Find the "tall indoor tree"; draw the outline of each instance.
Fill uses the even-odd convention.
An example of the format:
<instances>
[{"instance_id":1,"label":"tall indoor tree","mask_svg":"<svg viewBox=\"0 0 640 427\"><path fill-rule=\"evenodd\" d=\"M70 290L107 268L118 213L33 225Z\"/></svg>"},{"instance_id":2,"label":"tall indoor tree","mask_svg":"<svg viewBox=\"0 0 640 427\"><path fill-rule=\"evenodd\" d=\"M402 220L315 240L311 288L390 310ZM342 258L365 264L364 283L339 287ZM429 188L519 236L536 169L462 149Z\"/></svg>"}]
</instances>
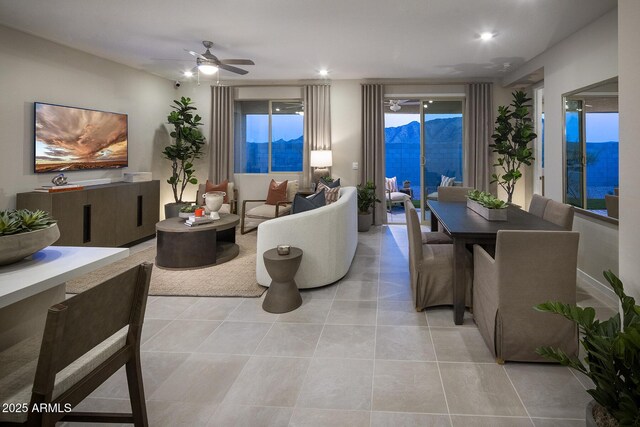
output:
<instances>
[{"instance_id":1,"label":"tall indoor tree","mask_svg":"<svg viewBox=\"0 0 640 427\"><path fill-rule=\"evenodd\" d=\"M524 91L519 90L512 93L513 101L509 106L499 106L493 137L494 143L489 145L498 156L494 165L502 170L499 174L493 172L491 183L497 182L507 193L507 202L511 203L516 183L522 176L520 169L523 164L531 165L534 158L532 149L528 144L538 136L534 131L529 109L531 100Z\"/></svg>"},{"instance_id":2,"label":"tall indoor tree","mask_svg":"<svg viewBox=\"0 0 640 427\"><path fill-rule=\"evenodd\" d=\"M205 139L198 126L202 126L201 117L195 113L196 109L191 99L183 96L180 100L174 100L173 111L168 116L168 121L175 129L169 134L173 139L173 143L165 147L162 154L167 159L171 161L172 174L167 181L172 187L173 195L176 203L182 203L183 192L188 184L198 184L193 163L193 161L202 157Z\"/></svg>"}]
</instances>

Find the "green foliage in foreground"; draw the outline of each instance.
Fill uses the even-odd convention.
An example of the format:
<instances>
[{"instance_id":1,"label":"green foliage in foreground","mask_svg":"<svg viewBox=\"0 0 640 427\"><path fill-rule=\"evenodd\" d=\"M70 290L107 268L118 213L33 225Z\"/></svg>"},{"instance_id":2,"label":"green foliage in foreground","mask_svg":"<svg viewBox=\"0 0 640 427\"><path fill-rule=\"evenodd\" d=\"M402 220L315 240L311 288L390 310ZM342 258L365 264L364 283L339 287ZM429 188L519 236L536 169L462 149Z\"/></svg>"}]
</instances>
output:
<instances>
[{"instance_id":1,"label":"green foliage in foreground","mask_svg":"<svg viewBox=\"0 0 640 427\"><path fill-rule=\"evenodd\" d=\"M561 350L548 347L539 347L536 352L542 356L583 373L593 381L595 388L587 391L597 403L604 407L623 426L640 426L640 308L632 297L626 295L621 281L610 270L603 273L618 297L622 307L622 316L618 313L606 321L595 320L595 311L592 307L583 308L558 302L548 302L534 307L539 311L555 313L561 315L577 324L582 335L581 343L585 350L586 356L583 361L576 357L567 355Z\"/></svg>"}]
</instances>

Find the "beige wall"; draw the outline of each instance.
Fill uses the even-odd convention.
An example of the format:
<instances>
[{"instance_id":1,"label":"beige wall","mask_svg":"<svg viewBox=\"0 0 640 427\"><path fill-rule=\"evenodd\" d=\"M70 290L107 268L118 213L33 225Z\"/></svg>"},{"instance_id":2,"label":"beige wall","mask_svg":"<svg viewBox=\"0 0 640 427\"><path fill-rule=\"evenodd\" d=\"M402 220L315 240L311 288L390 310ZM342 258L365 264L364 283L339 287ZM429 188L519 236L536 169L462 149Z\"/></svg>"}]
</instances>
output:
<instances>
[{"instance_id":1,"label":"beige wall","mask_svg":"<svg viewBox=\"0 0 640 427\"><path fill-rule=\"evenodd\" d=\"M0 139L0 209L15 208L15 195L19 192L29 191L40 185L49 183L54 174L33 174L33 102L38 101L87 108L127 113L129 124L129 168L124 170L137 171L152 171L154 179L167 179L168 168L164 168L159 154L163 145L168 141L168 135L163 123L166 119L173 94L173 82L30 35L0 26L0 94L0 128L2 132ZM81 172L70 172L66 175L73 181L99 178L122 179L122 169ZM161 185L163 196L169 193L168 185Z\"/></svg>"},{"instance_id":2,"label":"beige wall","mask_svg":"<svg viewBox=\"0 0 640 427\"><path fill-rule=\"evenodd\" d=\"M640 46L640 2L636 0L620 0L618 5L619 11L619 83L620 95L619 99L620 117L620 241L619 249L620 257L620 276L628 292L636 298L640 300L640 265L638 254L640 246L640 227L638 223L640 216L640 144L638 138L640 134L640 107L638 103L640 96L640 55L638 55L638 46Z\"/></svg>"},{"instance_id":3,"label":"beige wall","mask_svg":"<svg viewBox=\"0 0 640 427\"><path fill-rule=\"evenodd\" d=\"M544 68L545 124L545 195L557 201L563 201L563 94L614 77L618 75L618 34L617 9L593 22L525 64L506 77L503 82L505 86L514 84L540 68ZM602 269L618 270L618 235L616 227L593 218L577 215L573 227L581 232L578 269L582 272L603 283ZM623 158L622 148L624 144L621 130L621 158ZM623 115L621 107L621 129ZM525 189L523 193L528 195L529 191Z\"/></svg>"}]
</instances>

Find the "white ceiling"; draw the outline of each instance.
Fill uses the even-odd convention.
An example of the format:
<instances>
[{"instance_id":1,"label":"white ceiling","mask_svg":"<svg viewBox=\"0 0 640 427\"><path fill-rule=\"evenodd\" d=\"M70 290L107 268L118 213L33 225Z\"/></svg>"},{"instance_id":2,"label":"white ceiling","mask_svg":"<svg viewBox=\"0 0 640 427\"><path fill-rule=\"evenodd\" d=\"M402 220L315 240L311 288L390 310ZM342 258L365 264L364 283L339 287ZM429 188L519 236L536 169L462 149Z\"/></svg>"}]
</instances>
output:
<instances>
[{"instance_id":1,"label":"white ceiling","mask_svg":"<svg viewBox=\"0 0 640 427\"><path fill-rule=\"evenodd\" d=\"M213 53L220 58L251 58L257 65L245 67L251 72L242 78L224 71L220 79L318 79L317 69L328 68L332 79L371 78L476 78L501 77L507 69L512 70L615 7L617 0L290 0L28 0L0 0L0 23L75 48L171 79L181 78L180 71L195 66L195 61L184 49L203 51L201 40L211 40L215 44ZM497 37L489 42L478 41L478 34L485 31L495 32Z\"/></svg>"}]
</instances>

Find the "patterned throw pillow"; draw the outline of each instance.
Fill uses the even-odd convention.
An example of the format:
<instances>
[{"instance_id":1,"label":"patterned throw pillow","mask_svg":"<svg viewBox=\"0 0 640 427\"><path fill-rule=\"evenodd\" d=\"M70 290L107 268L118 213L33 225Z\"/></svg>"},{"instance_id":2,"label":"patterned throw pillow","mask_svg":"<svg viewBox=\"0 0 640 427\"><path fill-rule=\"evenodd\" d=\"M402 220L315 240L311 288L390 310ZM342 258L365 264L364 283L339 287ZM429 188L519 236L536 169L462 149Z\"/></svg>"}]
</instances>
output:
<instances>
[{"instance_id":1,"label":"patterned throw pillow","mask_svg":"<svg viewBox=\"0 0 640 427\"><path fill-rule=\"evenodd\" d=\"M287 196L287 187L288 181L286 180L278 184L275 180L272 179L269 186L267 198L265 203L268 205L275 205L279 202L284 202L288 201Z\"/></svg>"},{"instance_id":2,"label":"patterned throw pillow","mask_svg":"<svg viewBox=\"0 0 640 427\"><path fill-rule=\"evenodd\" d=\"M301 196L300 194L296 194L294 198L292 209L292 214L299 213L315 209L320 207L325 206L326 202L325 197L325 191L321 190L321 191L312 195L308 197Z\"/></svg>"},{"instance_id":3,"label":"patterned throw pillow","mask_svg":"<svg viewBox=\"0 0 640 427\"><path fill-rule=\"evenodd\" d=\"M339 193L340 187L329 188L325 183L319 182L316 191L318 193L324 190L326 203L328 205L333 203L337 201L339 197Z\"/></svg>"},{"instance_id":4,"label":"patterned throw pillow","mask_svg":"<svg viewBox=\"0 0 640 427\"><path fill-rule=\"evenodd\" d=\"M396 192L398 191L397 182L397 177L387 178L385 176L385 190L391 191L392 192Z\"/></svg>"},{"instance_id":5,"label":"patterned throw pillow","mask_svg":"<svg viewBox=\"0 0 640 427\"><path fill-rule=\"evenodd\" d=\"M224 180L222 183L218 184L214 184L208 180L206 182L205 189L205 193L207 193L213 191L220 191L225 193L225 195L223 199L223 203L227 204L229 203L228 186L228 180Z\"/></svg>"},{"instance_id":6,"label":"patterned throw pillow","mask_svg":"<svg viewBox=\"0 0 640 427\"><path fill-rule=\"evenodd\" d=\"M340 178L337 179L332 181L333 182L327 182L323 176L321 179L321 182L330 188L339 187L340 187Z\"/></svg>"},{"instance_id":7,"label":"patterned throw pillow","mask_svg":"<svg viewBox=\"0 0 640 427\"><path fill-rule=\"evenodd\" d=\"M454 185L455 177L448 177L444 175L441 175L441 181L440 186L445 187L452 186Z\"/></svg>"}]
</instances>

